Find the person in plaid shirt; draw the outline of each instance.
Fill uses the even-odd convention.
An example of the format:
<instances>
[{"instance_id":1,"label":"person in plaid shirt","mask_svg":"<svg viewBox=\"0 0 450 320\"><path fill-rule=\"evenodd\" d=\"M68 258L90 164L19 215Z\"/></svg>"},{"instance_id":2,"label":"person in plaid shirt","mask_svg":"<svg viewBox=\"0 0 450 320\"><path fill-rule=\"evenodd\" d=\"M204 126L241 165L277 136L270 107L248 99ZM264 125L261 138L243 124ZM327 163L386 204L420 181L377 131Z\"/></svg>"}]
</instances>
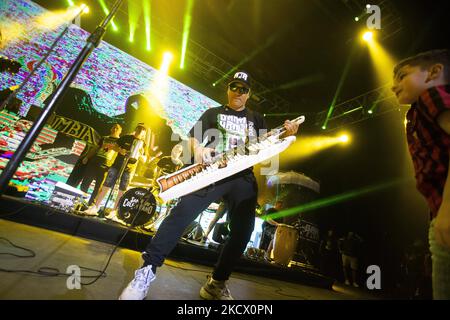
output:
<instances>
[{"instance_id":1,"label":"person in plaid shirt","mask_svg":"<svg viewBox=\"0 0 450 320\"><path fill-rule=\"evenodd\" d=\"M449 49L443 50L434 50L421 53L403 60L394 67L394 77L392 90L395 94L400 104L412 104L406 116L407 122L406 126L407 140L414 167L417 184L417 188L425 198L430 209L431 222L429 232L429 241L433 264L432 277L434 299L450 299L450 188L449 169L450 131L450 58Z\"/></svg>"}]
</instances>

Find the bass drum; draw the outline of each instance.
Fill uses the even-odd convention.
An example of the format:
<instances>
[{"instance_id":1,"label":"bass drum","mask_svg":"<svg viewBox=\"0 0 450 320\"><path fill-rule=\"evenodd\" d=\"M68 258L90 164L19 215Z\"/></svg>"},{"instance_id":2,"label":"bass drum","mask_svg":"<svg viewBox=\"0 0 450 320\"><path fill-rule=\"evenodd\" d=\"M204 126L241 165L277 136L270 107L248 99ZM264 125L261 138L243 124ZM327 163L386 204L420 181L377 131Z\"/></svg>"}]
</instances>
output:
<instances>
[{"instance_id":1,"label":"bass drum","mask_svg":"<svg viewBox=\"0 0 450 320\"><path fill-rule=\"evenodd\" d=\"M155 219L157 215L156 211L157 207L157 202L153 193L149 190L145 188L132 188L125 192L121 198L118 205L118 218L125 222L126 224L134 226L142 226L146 224Z\"/></svg>"}]
</instances>

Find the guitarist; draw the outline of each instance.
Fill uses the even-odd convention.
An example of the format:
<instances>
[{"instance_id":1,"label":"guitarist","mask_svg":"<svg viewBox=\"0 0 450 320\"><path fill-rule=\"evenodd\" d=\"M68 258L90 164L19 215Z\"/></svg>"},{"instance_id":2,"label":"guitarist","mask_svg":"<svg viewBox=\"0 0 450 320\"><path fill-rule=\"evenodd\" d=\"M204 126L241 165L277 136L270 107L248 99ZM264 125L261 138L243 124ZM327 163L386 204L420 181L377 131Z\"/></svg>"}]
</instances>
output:
<instances>
[{"instance_id":1,"label":"guitarist","mask_svg":"<svg viewBox=\"0 0 450 320\"><path fill-rule=\"evenodd\" d=\"M230 235L221 252L217 263L212 274L200 290L200 295L203 299L226 300L233 300L226 284L236 263L244 251L254 229L255 213L257 201L257 183L251 168L242 171L205 188L180 198L168 217L164 220L142 256L144 261L143 267L135 271L135 277L123 291L119 299L126 300L140 300L146 298L150 284L155 278L156 269L162 265L167 255L173 250L186 227L203 211L214 201L223 198L228 204L230 219ZM209 109L202 115L190 132L190 146L196 162L210 163L215 153L219 153L257 138L260 132L267 130L264 119L261 115L246 108L246 103L250 95L251 86L250 75L243 70L235 73L228 85L227 93L228 101L226 105ZM286 121L284 125L286 131L285 136L297 134L298 128L298 123ZM206 146L201 146L200 141L207 141Z\"/></svg>"}]
</instances>

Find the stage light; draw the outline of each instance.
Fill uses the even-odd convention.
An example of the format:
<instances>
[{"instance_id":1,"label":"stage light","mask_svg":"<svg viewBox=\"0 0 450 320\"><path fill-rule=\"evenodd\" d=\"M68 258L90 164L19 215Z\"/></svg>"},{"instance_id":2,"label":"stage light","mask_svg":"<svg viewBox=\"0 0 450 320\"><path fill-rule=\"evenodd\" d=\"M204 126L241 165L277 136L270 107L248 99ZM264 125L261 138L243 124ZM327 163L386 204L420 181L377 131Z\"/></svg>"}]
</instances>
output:
<instances>
[{"instance_id":1,"label":"stage light","mask_svg":"<svg viewBox=\"0 0 450 320\"><path fill-rule=\"evenodd\" d=\"M151 51L151 12L150 1L144 0L143 1L143 9L145 25L146 41L146 49L147 51Z\"/></svg>"},{"instance_id":2,"label":"stage light","mask_svg":"<svg viewBox=\"0 0 450 320\"><path fill-rule=\"evenodd\" d=\"M181 51L180 68L184 70L185 62L185 58L190 31L191 25L192 16L192 12L194 1L195 0L188 0L187 8L185 14L184 19L184 23L182 39L182 47Z\"/></svg>"},{"instance_id":3,"label":"stage light","mask_svg":"<svg viewBox=\"0 0 450 320\"><path fill-rule=\"evenodd\" d=\"M338 140L342 143L348 143L350 139L350 137L346 134L341 134L338 139L340 139Z\"/></svg>"},{"instance_id":4,"label":"stage light","mask_svg":"<svg viewBox=\"0 0 450 320\"><path fill-rule=\"evenodd\" d=\"M89 8L86 4L82 4L81 6L81 10L82 9L84 14L85 14L89 13L90 9Z\"/></svg>"},{"instance_id":5,"label":"stage light","mask_svg":"<svg viewBox=\"0 0 450 320\"><path fill-rule=\"evenodd\" d=\"M374 112L372 110L368 110L368 113L371 114Z\"/></svg>"},{"instance_id":6,"label":"stage light","mask_svg":"<svg viewBox=\"0 0 450 320\"><path fill-rule=\"evenodd\" d=\"M140 16L142 12L142 6L136 1L128 1L128 9L129 29L129 42L134 42L135 38L135 34Z\"/></svg>"},{"instance_id":7,"label":"stage light","mask_svg":"<svg viewBox=\"0 0 450 320\"><path fill-rule=\"evenodd\" d=\"M70 7L74 6L74 2L72 0L68 0L68 3Z\"/></svg>"},{"instance_id":8,"label":"stage light","mask_svg":"<svg viewBox=\"0 0 450 320\"><path fill-rule=\"evenodd\" d=\"M368 9L370 9L371 5L369 4L367 4L366 7Z\"/></svg>"},{"instance_id":9,"label":"stage light","mask_svg":"<svg viewBox=\"0 0 450 320\"><path fill-rule=\"evenodd\" d=\"M359 21L359 17L355 17L354 19L357 23Z\"/></svg>"},{"instance_id":10,"label":"stage light","mask_svg":"<svg viewBox=\"0 0 450 320\"><path fill-rule=\"evenodd\" d=\"M168 73L169 68L174 56L173 55L172 53L167 51L163 55L163 60L160 69L159 69L161 74L167 75Z\"/></svg>"},{"instance_id":11,"label":"stage light","mask_svg":"<svg viewBox=\"0 0 450 320\"><path fill-rule=\"evenodd\" d=\"M321 126L322 130L326 130L326 126L322 126L322 128Z\"/></svg>"},{"instance_id":12,"label":"stage light","mask_svg":"<svg viewBox=\"0 0 450 320\"><path fill-rule=\"evenodd\" d=\"M102 8L103 12L107 15L109 14L109 9L107 7L105 2L103 1L105 0L99 0L99 2ZM117 26L113 20L112 18L111 20L111 25L114 31L117 32L119 30Z\"/></svg>"},{"instance_id":13,"label":"stage light","mask_svg":"<svg viewBox=\"0 0 450 320\"><path fill-rule=\"evenodd\" d=\"M371 42L373 39L373 32L369 31L367 31L363 34L362 39L367 42Z\"/></svg>"},{"instance_id":14,"label":"stage light","mask_svg":"<svg viewBox=\"0 0 450 320\"><path fill-rule=\"evenodd\" d=\"M216 83L213 83L212 86L215 87L216 85Z\"/></svg>"}]
</instances>

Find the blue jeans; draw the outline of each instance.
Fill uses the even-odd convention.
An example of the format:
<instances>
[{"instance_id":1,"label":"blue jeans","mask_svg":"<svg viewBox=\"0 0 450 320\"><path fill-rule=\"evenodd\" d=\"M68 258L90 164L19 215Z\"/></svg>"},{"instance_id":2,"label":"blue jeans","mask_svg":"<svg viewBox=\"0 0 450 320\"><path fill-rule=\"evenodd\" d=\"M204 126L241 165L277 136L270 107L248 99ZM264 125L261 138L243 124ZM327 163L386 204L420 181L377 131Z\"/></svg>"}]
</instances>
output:
<instances>
[{"instance_id":1,"label":"blue jeans","mask_svg":"<svg viewBox=\"0 0 450 320\"><path fill-rule=\"evenodd\" d=\"M184 231L190 223L214 201L219 201L222 197L227 204L229 209L228 213L230 217L230 235L223 248L213 272L213 278L216 280L228 280L229 277L236 263L244 251L254 229L256 204L257 198L257 186L255 177L252 175L241 176L223 180L215 184L180 198L177 204L171 211L169 215L165 218L143 254L144 265L151 265L154 267L158 267L162 265L167 255L173 250Z\"/></svg>"},{"instance_id":2,"label":"blue jeans","mask_svg":"<svg viewBox=\"0 0 450 320\"><path fill-rule=\"evenodd\" d=\"M441 246L435 241L434 226L434 220L432 220L429 230L429 239L430 249L432 260L432 279L433 295L433 299L438 300L450 300L450 249Z\"/></svg>"}]
</instances>

